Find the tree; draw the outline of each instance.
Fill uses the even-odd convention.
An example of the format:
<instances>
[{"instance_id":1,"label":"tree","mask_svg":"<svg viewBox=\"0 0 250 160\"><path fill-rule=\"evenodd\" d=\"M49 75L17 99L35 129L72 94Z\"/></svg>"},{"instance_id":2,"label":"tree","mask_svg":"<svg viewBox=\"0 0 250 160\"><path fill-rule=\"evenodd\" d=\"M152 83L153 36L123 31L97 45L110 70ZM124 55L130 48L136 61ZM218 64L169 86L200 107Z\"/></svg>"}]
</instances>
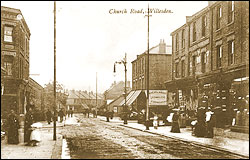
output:
<instances>
[{"instance_id":1,"label":"tree","mask_svg":"<svg viewBox=\"0 0 250 160\"><path fill-rule=\"evenodd\" d=\"M54 83L49 82L48 84L45 84L44 91L44 104L46 109L48 109L53 110L54 106ZM66 103L68 95L65 92L65 90L63 84L61 84L57 82L56 83L56 96L57 104L60 103L64 106L66 107Z\"/></svg>"}]
</instances>

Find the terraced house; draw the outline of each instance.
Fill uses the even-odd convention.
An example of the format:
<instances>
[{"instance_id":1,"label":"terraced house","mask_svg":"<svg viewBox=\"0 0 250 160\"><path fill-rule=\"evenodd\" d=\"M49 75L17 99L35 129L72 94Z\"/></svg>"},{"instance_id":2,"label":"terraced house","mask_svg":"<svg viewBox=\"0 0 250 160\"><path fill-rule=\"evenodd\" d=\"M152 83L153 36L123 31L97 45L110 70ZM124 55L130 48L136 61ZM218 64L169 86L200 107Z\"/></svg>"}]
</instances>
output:
<instances>
[{"instance_id":1,"label":"terraced house","mask_svg":"<svg viewBox=\"0 0 250 160\"><path fill-rule=\"evenodd\" d=\"M217 127L223 127L232 124L232 120L240 114L242 118L236 118L236 126L248 126L250 121L245 119L249 114L249 1L209 1L207 7L191 16L187 16L185 24L171 33L172 39L172 80L165 82L166 89L175 93L175 102L177 106L184 107L190 111L195 110L199 107L210 107L213 109L219 109L216 111L217 117Z\"/></svg>"}]
</instances>

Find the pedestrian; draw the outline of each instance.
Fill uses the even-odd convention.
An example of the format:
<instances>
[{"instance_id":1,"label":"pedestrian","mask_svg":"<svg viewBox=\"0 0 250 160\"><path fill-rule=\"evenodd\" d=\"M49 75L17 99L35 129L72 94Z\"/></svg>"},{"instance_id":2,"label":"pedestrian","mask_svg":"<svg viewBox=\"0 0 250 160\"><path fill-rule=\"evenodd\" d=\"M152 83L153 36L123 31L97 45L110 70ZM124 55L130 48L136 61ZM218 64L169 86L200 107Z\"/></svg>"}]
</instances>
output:
<instances>
[{"instance_id":1,"label":"pedestrian","mask_svg":"<svg viewBox=\"0 0 250 160\"><path fill-rule=\"evenodd\" d=\"M173 109L174 113L172 119L172 127L170 132L176 133L180 133L180 129L178 119L179 121L179 115L178 111L180 110L176 109Z\"/></svg>"},{"instance_id":2,"label":"pedestrian","mask_svg":"<svg viewBox=\"0 0 250 160\"><path fill-rule=\"evenodd\" d=\"M158 117L156 113L154 116L153 123L154 129L158 129Z\"/></svg>"},{"instance_id":3,"label":"pedestrian","mask_svg":"<svg viewBox=\"0 0 250 160\"><path fill-rule=\"evenodd\" d=\"M70 116L73 117L73 111L71 107L70 112Z\"/></svg>"},{"instance_id":4,"label":"pedestrian","mask_svg":"<svg viewBox=\"0 0 250 160\"><path fill-rule=\"evenodd\" d=\"M200 137L205 137L206 135L206 121L205 123L206 119L205 109L204 107L200 107L197 112L197 124L195 125L194 132L195 136Z\"/></svg>"},{"instance_id":5,"label":"pedestrian","mask_svg":"<svg viewBox=\"0 0 250 160\"><path fill-rule=\"evenodd\" d=\"M46 118L49 125L51 122L52 117L52 113L49 108L46 113Z\"/></svg>"},{"instance_id":6,"label":"pedestrian","mask_svg":"<svg viewBox=\"0 0 250 160\"><path fill-rule=\"evenodd\" d=\"M105 113L106 117L106 121L109 122L109 115L110 117L109 112L107 109Z\"/></svg>"},{"instance_id":7,"label":"pedestrian","mask_svg":"<svg viewBox=\"0 0 250 160\"><path fill-rule=\"evenodd\" d=\"M206 125L207 129L205 130L207 130L207 134L206 137L209 138L213 138L214 134L213 128L215 123L215 117L214 112L212 112L210 107L209 107L207 112L206 113Z\"/></svg>"},{"instance_id":8,"label":"pedestrian","mask_svg":"<svg viewBox=\"0 0 250 160\"><path fill-rule=\"evenodd\" d=\"M110 113L111 120L112 118L113 120L114 113L113 109Z\"/></svg>"},{"instance_id":9,"label":"pedestrian","mask_svg":"<svg viewBox=\"0 0 250 160\"><path fill-rule=\"evenodd\" d=\"M30 145L30 140L31 130L32 132L31 127L32 123L33 125L34 119L32 111L32 110L31 106L25 116L24 131L24 142L26 142L26 145Z\"/></svg>"},{"instance_id":10,"label":"pedestrian","mask_svg":"<svg viewBox=\"0 0 250 160\"><path fill-rule=\"evenodd\" d=\"M8 139L7 140L8 144L18 144L19 142L18 129L20 128L19 123L19 122L18 118L13 109L11 109L10 113L7 118L7 135Z\"/></svg>"},{"instance_id":11,"label":"pedestrian","mask_svg":"<svg viewBox=\"0 0 250 160\"><path fill-rule=\"evenodd\" d=\"M38 122L36 123L34 123L30 126L32 127L31 130L32 130L30 138L30 145L33 146L37 146L41 140L41 135L40 128L42 128L42 123Z\"/></svg>"},{"instance_id":12,"label":"pedestrian","mask_svg":"<svg viewBox=\"0 0 250 160\"><path fill-rule=\"evenodd\" d=\"M62 123L63 122L63 118L65 115L62 109L63 108L61 108L58 114L60 118L60 122Z\"/></svg>"}]
</instances>

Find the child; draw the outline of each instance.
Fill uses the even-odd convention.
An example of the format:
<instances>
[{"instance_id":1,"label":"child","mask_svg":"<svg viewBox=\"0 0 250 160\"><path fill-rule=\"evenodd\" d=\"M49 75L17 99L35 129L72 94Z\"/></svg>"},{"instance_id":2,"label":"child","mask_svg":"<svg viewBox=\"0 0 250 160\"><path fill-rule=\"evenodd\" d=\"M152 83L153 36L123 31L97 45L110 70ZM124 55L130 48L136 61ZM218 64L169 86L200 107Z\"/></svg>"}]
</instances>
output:
<instances>
[{"instance_id":1,"label":"child","mask_svg":"<svg viewBox=\"0 0 250 160\"><path fill-rule=\"evenodd\" d=\"M42 126L42 124L38 122L39 123L35 123L31 125L32 129L31 135L30 138L30 142L31 146L37 146L41 140L41 136L40 129Z\"/></svg>"}]
</instances>

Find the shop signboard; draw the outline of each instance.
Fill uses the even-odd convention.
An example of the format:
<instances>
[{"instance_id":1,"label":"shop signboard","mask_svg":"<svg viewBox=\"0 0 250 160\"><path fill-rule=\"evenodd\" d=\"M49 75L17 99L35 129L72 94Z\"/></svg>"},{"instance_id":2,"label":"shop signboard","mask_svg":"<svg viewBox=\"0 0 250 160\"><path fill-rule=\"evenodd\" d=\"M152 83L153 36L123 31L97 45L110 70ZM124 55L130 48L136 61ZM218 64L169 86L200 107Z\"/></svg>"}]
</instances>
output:
<instances>
[{"instance_id":1,"label":"shop signboard","mask_svg":"<svg viewBox=\"0 0 250 160\"><path fill-rule=\"evenodd\" d=\"M149 90L149 104L150 106L155 105L167 105L167 90Z\"/></svg>"}]
</instances>

